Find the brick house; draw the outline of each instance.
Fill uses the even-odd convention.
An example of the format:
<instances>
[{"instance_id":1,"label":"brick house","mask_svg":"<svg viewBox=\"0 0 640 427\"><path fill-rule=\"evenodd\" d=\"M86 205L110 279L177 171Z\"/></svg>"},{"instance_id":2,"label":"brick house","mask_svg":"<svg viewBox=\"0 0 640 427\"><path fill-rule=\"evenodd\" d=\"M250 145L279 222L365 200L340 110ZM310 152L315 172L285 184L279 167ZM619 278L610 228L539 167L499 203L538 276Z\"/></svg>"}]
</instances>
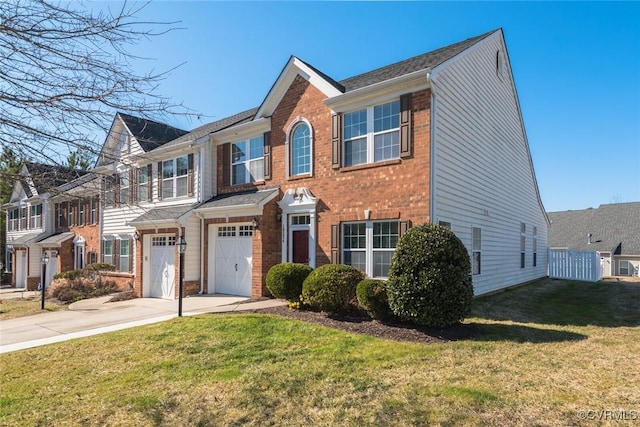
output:
<instances>
[{"instance_id":1,"label":"brick house","mask_svg":"<svg viewBox=\"0 0 640 427\"><path fill-rule=\"evenodd\" d=\"M82 213L77 213L81 206L90 199L77 198L66 193L69 189L81 187L79 183L89 183L93 176L87 172L73 170L63 167L27 162L22 167L19 178L15 181L9 202L3 205L7 219L5 271L11 274L11 286L33 290L39 286L42 280L43 266L41 258L45 251L48 255L46 285L51 282L55 274L75 268L73 262L84 262L84 253L74 258L74 245L85 242L93 249L98 242L96 231L89 231L92 225L79 225L78 215L89 215L88 211L81 210ZM64 203L64 212L59 211L62 199L70 201ZM59 217L64 214L64 223L59 223ZM71 218L71 224L67 223L67 217ZM97 207L97 197L93 205ZM100 194L94 191L95 197Z\"/></svg>"},{"instance_id":2,"label":"brick house","mask_svg":"<svg viewBox=\"0 0 640 427\"><path fill-rule=\"evenodd\" d=\"M194 209L203 222L202 239L203 293L230 293L257 297L268 293L263 282L269 268L280 261L306 262L314 267L331 262L356 265L372 277L386 277L397 239L413 224L436 222L452 229L467 246L472 263L475 294L482 294L546 276L548 220L541 202L502 31L498 30L338 82L296 57L291 57L251 119L211 134L211 168L204 168L204 179L214 181L217 194ZM215 176L207 177L207 170L216 171Z\"/></svg>"}]
</instances>

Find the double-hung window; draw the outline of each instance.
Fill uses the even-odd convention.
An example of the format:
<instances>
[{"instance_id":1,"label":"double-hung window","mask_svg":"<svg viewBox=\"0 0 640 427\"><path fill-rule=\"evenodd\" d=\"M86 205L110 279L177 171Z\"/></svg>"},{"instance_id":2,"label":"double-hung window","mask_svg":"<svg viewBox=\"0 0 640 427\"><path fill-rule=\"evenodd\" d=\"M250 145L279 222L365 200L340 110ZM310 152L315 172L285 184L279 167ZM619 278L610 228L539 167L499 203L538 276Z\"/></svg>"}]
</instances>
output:
<instances>
[{"instance_id":1,"label":"double-hung window","mask_svg":"<svg viewBox=\"0 0 640 427\"><path fill-rule=\"evenodd\" d=\"M344 147L344 166L350 166L400 158L400 138L399 134L400 124L400 101L396 100L391 102L344 114L343 123Z\"/></svg>"},{"instance_id":2,"label":"double-hung window","mask_svg":"<svg viewBox=\"0 0 640 427\"><path fill-rule=\"evenodd\" d=\"M150 183L149 168L147 165L137 169L137 186L138 184L137 193L137 198L138 202L142 202L149 201L149 193Z\"/></svg>"},{"instance_id":3,"label":"double-hung window","mask_svg":"<svg viewBox=\"0 0 640 427\"><path fill-rule=\"evenodd\" d=\"M41 228L42 226L42 204L38 204L36 205L31 205L30 210L30 223L29 228L32 229Z\"/></svg>"},{"instance_id":4,"label":"double-hung window","mask_svg":"<svg viewBox=\"0 0 640 427\"><path fill-rule=\"evenodd\" d=\"M64 203L60 203L56 204L57 220L57 226L60 227L66 227L67 225L66 219L64 213L67 208L66 207L66 202L62 202Z\"/></svg>"},{"instance_id":5,"label":"double-hung window","mask_svg":"<svg viewBox=\"0 0 640 427\"><path fill-rule=\"evenodd\" d=\"M103 247L103 263L109 264L113 264L113 240L104 240Z\"/></svg>"},{"instance_id":6,"label":"double-hung window","mask_svg":"<svg viewBox=\"0 0 640 427\"><path fill-rule=\"evenodd\" d=\"M525 264L526 264L525 260L526 254L525 256L526 248L526 224L522 223L521 222L521 227L520 248L520 268L525 268Z\"/></svg>"},{"instance_id":7,"label":"double-hung window","mask_svg":"<svg viewBox=\"0 0 640 427\"><path fill-rule=\"evenodd\" d=\"M98 206L99 200L95 197L91 199L90 223L95 225L98 221Z\"/></svg>"},{"instance_id":8,"label":"double-hung window","mask_svg":"<svg viewBox=\"0 0 640 427\"><path fill-rule=\"evenodd\" d=\"M533 267L536 267L537 265L537 227L534 226L533 229Z\"/></svg>"},{"instance_id":9,"label":"double-hung window","mask_svg":"<svg viewBox=\"0 0 640 427\"><path fill-rule=\"evenodd\" d=\"M75 225L74 218L75 203L69 202L67 204L68 210L67 219L67 223L70 227Z\"/></svg>"},{"instance_id":10,"label":"double-hung window","mask_svg":"<svg viewBox=\"0 0 640 427\"><path fill-rule=\"evenodd\" d=\"M18 230L19 224L19 209L16 208L9 211L9 229L10 231L14 231Z\"/></svg>"},{"instance_id":11,"label":"double-hung window","mask_svg":"<svg viewBox=\"0 0 640 427\"><path fill-rule=\"evenodd\" d=\"M105 191L104 194L104 199L105 207L107 208L115 206L115 181L114 176L106 176L104 179L104 187Z\"/></svg>"},{"instance_id":12,"label":"double-hung window","mask_svg":"<svg viewBox=\"0 0 640 427\"><path fill-rule=\"evenodd\" d=\"M162 162L162 199L182 197L188 195L188 171L189 167L188 156L186 155L177 158Z\"/></svg>"},{"instance_id":13,"label":"double-hung window","mask_svg":"<svg viewBox=\"0 0 640 427\"><path fill-rule=\"evenodd\" d=\"M86 200L84 199L80 199L79 201L78 216L78 225L82 225L81 226L85 225L86 217L86 210L85 212L86 204Z\"/></svg>"},{"instance_id":14,"label":"double-hung window","mask_svg":"<svg viewBox=\"0 0 640 427\"><path fill-rule=\"evenodd\" d=\"M388 277L389 268L393 254L399 238L399 221L367 221L369 222L345 223L343 226L343 261L345 264L352 265L362 270L370 277Z\"/></svg>"},{"instance_id":15,"label":"double-hung window","mask_svg":"<svg viewBox=\"0 0 640 427\"><path fill-rule=\"evenodd\" d=\"M622 276L630 276L631 274L632 268L631 263L627 260L620 260L619 263L619 275Z\"/></svg>"},{"instance_id":16,"label":"double-hung window","mask_svg":"<svg viewBox=\"0 0 640 427\"><path fill-rule=\"evenodd\" d=\"M26 230L27 228L27 215L28 211L26 206L20 208L20 229L22 230Z\"/></svg>"},{"instance_id":17,"label":"double-hung window","mask_svg":"<svg viewBox=\"0 0 640 427\"><path fill-rule=\"evenodd\" d=\"M121 239L120 242L119 265L119 272L130 272L130 239Z\"/></svg>"},{"instance_id":18,"label":"double-hung window","mask_svg":"<svg viewBox=\"0 0 640 427\"><path fill-rule=\"evenodd\" d=\"M264 180L264 138L261 134L261 136L231 144L231 171L232 185L244 184Z\"/></svg>"},{"instance_id":19,"label":"double-hung window","mask_svg":"<svg viewBox=\"0 0 640 427\"><path fill-rule=\"evenodd\" d=\"M129 171L125 171L119 174L119 203L122 205L128 205L130 202L130 195L131 187L130 176Z\"/></svg>"},{"instance_id":20,"label":"double-hung window","mask_svg":"<svg viewBox=\"0 0 640 427\"><path fill-rule=\"evenodd\" d=\"M472 230L472 275L481 275L481 255L482 245L481 228L473 227Z\"/></svg>"}]
</instances>

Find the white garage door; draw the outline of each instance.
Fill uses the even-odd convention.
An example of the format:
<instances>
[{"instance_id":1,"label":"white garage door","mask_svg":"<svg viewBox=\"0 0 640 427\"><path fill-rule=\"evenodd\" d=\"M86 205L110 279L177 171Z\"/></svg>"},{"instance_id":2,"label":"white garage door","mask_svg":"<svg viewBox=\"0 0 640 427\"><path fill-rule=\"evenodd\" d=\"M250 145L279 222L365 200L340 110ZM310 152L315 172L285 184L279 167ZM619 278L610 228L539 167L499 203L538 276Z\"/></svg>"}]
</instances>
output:
<instances>
[{"instance_id":1,"label":"white garage door","mask_svg":"<svg viewBox=\"0 0 640 427\"><path fill-rule=\"evenodd\" d=\"M216 232L215 257L215 279L213 291L217 293L246 296L251 296L252 256L252 240L253 230L250 225L244 225L230 226L226 225L224 226L218 226Z\"/></svg>"},{"instance_id":2,"label":"white garage door","mask_svg":"<svg viewBox=\"0 0 640 427\"><path fill-rule=\"evenodd\" d=\"M150 285L149 296L154 297L168 299L174 299L175 295L174 291L175 287L175 236L154 236L151 241L150 262L151 266L150 277Z\"/></svg>"}]
</instances>

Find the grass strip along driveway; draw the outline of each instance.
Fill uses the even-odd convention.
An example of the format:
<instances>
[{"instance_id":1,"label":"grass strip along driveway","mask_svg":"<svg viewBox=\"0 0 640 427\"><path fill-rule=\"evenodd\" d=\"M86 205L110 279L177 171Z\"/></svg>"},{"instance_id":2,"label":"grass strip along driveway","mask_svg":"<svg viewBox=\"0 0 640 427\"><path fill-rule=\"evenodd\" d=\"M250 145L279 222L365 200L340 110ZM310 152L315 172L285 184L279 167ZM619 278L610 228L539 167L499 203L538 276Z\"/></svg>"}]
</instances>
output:
<instances>
[{"instance_id":1,"label":"grass strip along driveway","mask_svg":"<svg viewBox=\"0 0 640 427\"><path fill-rule=\"evenodd\" d=\"M591 283L544 280L530 285L476 300L472 317L464 321L480 331L472 339L430 344L405 343L352 334L308 323L257 313L196 316L32 349L0 356L0 425L263 425L591 425L616 420L622 425L640 422L640 283L611 282Z\"/></svg>"}]
</instances>

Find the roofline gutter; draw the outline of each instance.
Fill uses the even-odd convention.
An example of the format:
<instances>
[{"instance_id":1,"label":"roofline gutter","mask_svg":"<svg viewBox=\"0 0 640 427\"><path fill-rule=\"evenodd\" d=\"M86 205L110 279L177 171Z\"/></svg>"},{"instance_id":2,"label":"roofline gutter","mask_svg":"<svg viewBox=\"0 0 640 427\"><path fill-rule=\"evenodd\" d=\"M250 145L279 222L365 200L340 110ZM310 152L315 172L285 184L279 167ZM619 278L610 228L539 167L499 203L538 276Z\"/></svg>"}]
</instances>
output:
<instances>
[{"instance_id":1,"label":"roofline gutter","mask_svg":"<svg viewBox=\"0 0 640 427\"><path fill-rule=\"evenodd\" d=\"M355 102L364 102L374 98L379 98L385 96L392 96L409 91L413 92L425 89L429 87L429 81L428 76L430 69L427 68L380 82L347 92L324 100L324 104L333 110L338 112L345 108L350 108Z\"/></svg>"}]
</instances>

